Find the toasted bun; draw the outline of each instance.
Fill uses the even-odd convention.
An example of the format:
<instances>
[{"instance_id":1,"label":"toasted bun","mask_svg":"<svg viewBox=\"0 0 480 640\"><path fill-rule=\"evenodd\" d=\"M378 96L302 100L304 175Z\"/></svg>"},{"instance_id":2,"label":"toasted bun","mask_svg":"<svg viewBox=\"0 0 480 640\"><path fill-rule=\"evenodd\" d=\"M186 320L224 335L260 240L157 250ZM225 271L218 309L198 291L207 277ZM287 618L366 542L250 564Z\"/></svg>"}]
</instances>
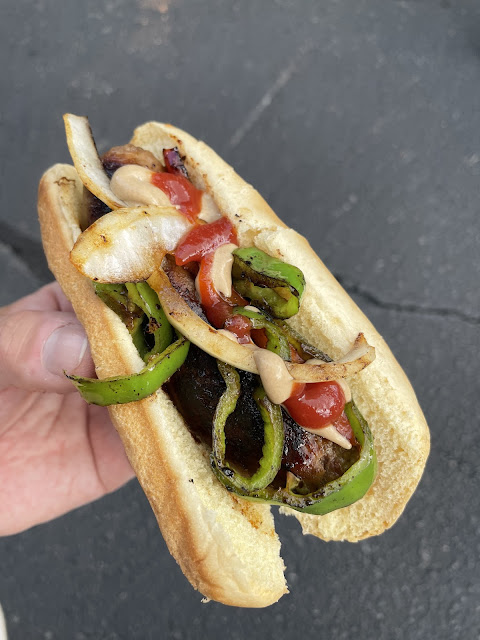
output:
<instances>
[{"instance_id":1,"label":"toasted bun","mask_svg":"<svg viewBox=\"0 0 480 640\"><path fill-rule=\"evenodd\" d=\"M161 157L164 148L178 145L193 183L211 194L221 211L235 225L241 246L253 245L302 269L308 282L299 314L290 321L304 336L335 358L348 350L358 333L363 332L378 354L374 363L349 382L357 404L372 428L379 464L378 478L366 496L354 505L321 517L284 510L300 520L304 533L311 533L326 540L356 540L382 532L396 521L421 477L429 449L429 431L408 380L380 335L316 256L306 240L283 224L259 194L203 143L173 126L150 122L137 129L131 142ZM161 391L138 403L110 407L111 416L125 446L129 459L149 500L171 553L195 588L209 598L237 606L260 607L273 603L286 592L280 548L269 506L242 500L226 491L212 474L206 452L193 440L169 398ZM138 371L143 365L122 321L95 296L92 283L79 274L69 260L69 253L80 232L78 221L81 214L82 186L73 167L57 164L45 173L39 186L39 212L43 241L50 268L68 296L88 334L98 378Z\"/></svg>"},{"instance_id":2,"label":"toasted bun","mask_svg":"<svg viewBox=\"0 0 480 640\"><path fill-rule=\"evenodd\" d=\"M235 225L241 246L253 245L303 270L307 285L298 314L288 322L310 341L335 359L348 351L359 332L363 332L367 340L376 350L376 360L360 374L349 380L355 402L368 422L373 433L378 462L378 475L368 494L361 500L348 507L320 517L307 515L288 509L281 510L300 519L304 532L329 540L357 540L381 533L398 519L421 477L429 451L430 443L428 426L409 381L384 340L314 252L306 239L283 224L255 189L243 180L208 146L173 126L152 122L136 128L132 143L162 157L162 149L175 143L186 158L186 165L193 182L210 192L222 212Z\"/></svg>"},{"instance_id":3,"label":"toasted bun","mask_svg":"<svg viewBox=\"0 0 480 640\"><path fill-rule=\"evenodd\" d=\"M284 566L279 554L280 547L269 506L243 501L228 493L212 474L207 453L195 442L167 395L160 390L155 395L137 403L110 407L110 415L121 437L130 461L149 500L169 549L194 587L208 598L235 606L262 607L274 603L287 591L283 574ZM136 372L144 366L122 321L95 295L92 282L80 275L70 262L69 253L80 231L78 223L83 187L72 166L55 164L41 179L38 206L44 246L50 268L72 304L79 319L86 329L99 378Z\"/></svg>"}]
</instances>

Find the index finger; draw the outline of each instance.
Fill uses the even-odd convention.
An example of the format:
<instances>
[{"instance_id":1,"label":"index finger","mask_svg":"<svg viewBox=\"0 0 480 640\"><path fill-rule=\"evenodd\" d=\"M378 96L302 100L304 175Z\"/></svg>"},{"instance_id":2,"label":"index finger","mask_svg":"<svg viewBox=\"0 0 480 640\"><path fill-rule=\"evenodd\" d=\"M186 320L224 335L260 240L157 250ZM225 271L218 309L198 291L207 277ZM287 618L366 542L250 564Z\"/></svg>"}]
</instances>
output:
<instances>
[{"instance_id":1,"label":"index finger","mask_svg":"<svg viewBox=\"0 0 480 640\"><path fill-rule=\"evenodd\" d=\"M44 286L32 294L28 295L9 305L0 309L0 315L3 315L20 311L67 311L72 312L73 308L69 300L67 299L58 283L56 281Z\"/></svg>"}]
</instances>

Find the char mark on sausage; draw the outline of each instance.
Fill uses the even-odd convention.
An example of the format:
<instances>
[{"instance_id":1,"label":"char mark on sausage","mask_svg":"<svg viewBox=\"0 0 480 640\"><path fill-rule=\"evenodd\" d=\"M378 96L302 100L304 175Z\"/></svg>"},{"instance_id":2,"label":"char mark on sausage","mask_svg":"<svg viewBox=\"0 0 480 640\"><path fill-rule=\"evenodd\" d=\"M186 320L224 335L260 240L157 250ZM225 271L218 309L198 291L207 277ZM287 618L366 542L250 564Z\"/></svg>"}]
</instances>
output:
<instances>
[{"instance_id":1,"label":"char mark on sausage","mask_svg":"<svg viewBox=\"0 0 480 640\"><path fill-rule=\"evenodd\" d=\"M195 313L205 321L208 322L201 306L200 301L195 286L194 278L191 273L181 266L176 265L174 256L169 254L165 256L161 266L170 280L171 284Z\"/></svg>"}]
</instances>

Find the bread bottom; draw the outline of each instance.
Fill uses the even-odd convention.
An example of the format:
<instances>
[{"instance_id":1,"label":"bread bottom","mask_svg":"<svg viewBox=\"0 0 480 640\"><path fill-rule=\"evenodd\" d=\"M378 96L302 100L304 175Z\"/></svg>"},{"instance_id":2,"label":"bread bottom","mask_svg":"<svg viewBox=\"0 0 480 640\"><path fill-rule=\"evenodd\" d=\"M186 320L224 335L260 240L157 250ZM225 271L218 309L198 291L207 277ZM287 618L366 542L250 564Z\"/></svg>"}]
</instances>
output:
<instances>
[{"instance_id":1,"label":"bread bottom","mask_svg":"<svg viewBox=\"0 0 480 640\"><path fill-rule=\"evenodd\" d=\"M430 437L428 427L410 382L382 337L314 252L305 238L284 225L260 195L209 147L183 131L170 125L149 122L136 129L131 142L161 157L163 148L176 144L185 160L189 174L196 186L207 190L236 228L241 246L254 245L268 253L300 268L303 272L307 283L298 314L287 321L309 341L336 359L348 351L358 334L362 332L376 351L376 360L359 374L348 381L356 403L372 430L378 462L378 476L366 496L350 506L320 517L303 514L289 509L282 509L283 513L295 516L302 524L303 532L315 535L325 540L344 540L355 541L381 533L398 519L421 478L430 449Z\"/></svg>"},{"instance_id":2,"label":"bread bottom","mask_svg":"<svg viewBox=\"0 0 480 640\"><path fill-rule=\"evenodd\" d=\"M382 337L329 272L304 238L286 227L257 192L234 172L211 148L170 125L149 122L137 129L131 142L161 158L163 148L178 147L194 185L210 193L222 213L234 224L241 246L255 246L302 269L307 283L299 313L289 321L305 338L335 358L347 352L359 332L376 348L376 361L349 382L356 403L368 422L373 434L378 462L378 475L367 495L355 504L321 517L302 514L288 509L281 510L300 519L303 531L328 540L357 540L381 533L396 521L419 482L429 451L429 431L412 387ZM194 441L168 397L161 391L140 402L110 408L110 413L141 484L149 500L169 548L193 586L209 598L237 606L259 607L271 604L287 592L278 540L269 506L242 500L227 492L212 474L206 452ZM143 365L122 321L95 296L92 283L79 274L69 260L69 251L78 236L82 186L73 167L57 164L42 177L39 193L39 214L48 262L87 331L99 378L138 371Z\"/></svg>"},{"instance_id":3,"label":"bread bottom","mask_svg":"<svg viewBox=\"0 0 480 640\"><path fill-rule=\"evenodd\" d=\"M280 545L269 506L242 500L227 492L212 474L207 453L195 442L172 403L164 392L159 390L156 394L139 402L110 407L111 418L122 440L130 462L151 505L170 551L193 586L208 598L232 605L247 607L263 607L277 601L287 590L283 573L284 565L280 555ZM42 178L39 190L39 214L44 245L50 268L70 300L79 319L86 329L99 378L137 372L144 366L122 321L95 295L92 283L76 271L69 259L69 252L80 232L77 220L79 214L83 188L72 166L55 164Z\"/></svg>"}]
</instances>

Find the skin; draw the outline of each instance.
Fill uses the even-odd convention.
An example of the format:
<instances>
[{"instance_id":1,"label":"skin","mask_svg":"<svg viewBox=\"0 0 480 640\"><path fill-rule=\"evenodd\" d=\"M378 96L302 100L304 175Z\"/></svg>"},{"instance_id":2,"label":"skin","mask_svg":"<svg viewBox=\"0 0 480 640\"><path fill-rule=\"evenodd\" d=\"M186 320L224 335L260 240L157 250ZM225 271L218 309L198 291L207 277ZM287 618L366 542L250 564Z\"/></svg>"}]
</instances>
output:
<instances>
[{"instance_id":1,"label":"skin","mask_svg":"<svg viewBox=\"0 0 480 640\"><path fill-rule=\"evenodd\" d=\"M89 350L85 348L83 331L58 284L52 283L8 306L0 308L0 535L11 535L52 519L117 489L134 476L118 436L109 418L107 409L86 404L63 374L62 362L71 374L91 376L95 373ZM63 339L57 341L54 352L50 349L48 358L45 345L49 337L59 328Z\"/></svg>"}]
</instances>

